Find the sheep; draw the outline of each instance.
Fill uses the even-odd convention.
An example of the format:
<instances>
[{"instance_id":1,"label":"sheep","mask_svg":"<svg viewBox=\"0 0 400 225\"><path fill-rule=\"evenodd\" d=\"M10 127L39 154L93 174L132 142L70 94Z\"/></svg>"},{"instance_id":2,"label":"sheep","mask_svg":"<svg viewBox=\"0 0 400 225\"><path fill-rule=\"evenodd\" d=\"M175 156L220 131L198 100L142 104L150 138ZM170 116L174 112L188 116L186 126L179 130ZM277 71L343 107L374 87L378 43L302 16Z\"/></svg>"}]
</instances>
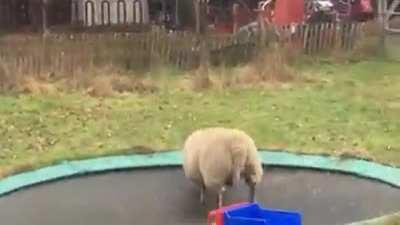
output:
<instances>
[{"instance_id":1,"label":"sheep","mask_svg":"<svg viewBox=\"0 0 400 225\"><path fill-rule=\"evenodd\" d=\"M200 187L200 200L201 204L205 204L205 193L206 189L214 191L218 193L218 206L222 208L223 200L223 195L227 187L236 187L242 176L249 188L249 202L255 202L255 186L261 182L263 174L263 170L262 165L257 153L257 149L255 143L252 138L243 131L237 129L233 129L220 127L210 127L201 129L195 131L186 138L183 148L183 168L185 176L195 184Z\"/></svg>"}]
</instances>

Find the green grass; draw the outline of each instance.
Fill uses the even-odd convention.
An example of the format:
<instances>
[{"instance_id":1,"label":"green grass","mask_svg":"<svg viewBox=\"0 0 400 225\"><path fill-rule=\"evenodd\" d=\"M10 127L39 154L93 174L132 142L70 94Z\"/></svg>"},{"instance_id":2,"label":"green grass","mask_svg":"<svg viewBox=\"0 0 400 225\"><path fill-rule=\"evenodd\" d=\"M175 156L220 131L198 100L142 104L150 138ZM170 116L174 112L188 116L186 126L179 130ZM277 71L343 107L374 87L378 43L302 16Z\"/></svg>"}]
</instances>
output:
<instances>
[{"instance_id":1,"label":"green grass","mask_svg":"<svg viewBox=\"0 0 400 225\"><path fill-rule=\"evenodd\" d=\"M243 129L252 135L260 148L279 148L306 153L347 154L370 158L382 163L400 166L400 64L380 61L368 61L356 64L338 65L326 63L302 68L302 73L313 77L316 81L306 84L293 83L284 88L267 88L210 90L199 93L174 89L163 89L155 94L136 95L132 94L123 96L103 98L94 98L77 93L58 96L37 96L33 95L7 96L0 96L0 176L4 176L24 170L35 168L68 159L75 159L126 152L132 146L148 146L158 150L180 149L185 137L194 129L210 126L220 126L237 127Z\"/></svg>"},{"instance_id":2,"label":"green grass","mask_svg":"<svg viewBox=\"0 0 400 225\"><path fill-rule=\"evenodd\" d=\"M349 224L350 225L399 225L400 223L400 212L392 214L391 214L380 217L375 218L363 221L361 221Z\"/></svg>"}]
</instances>

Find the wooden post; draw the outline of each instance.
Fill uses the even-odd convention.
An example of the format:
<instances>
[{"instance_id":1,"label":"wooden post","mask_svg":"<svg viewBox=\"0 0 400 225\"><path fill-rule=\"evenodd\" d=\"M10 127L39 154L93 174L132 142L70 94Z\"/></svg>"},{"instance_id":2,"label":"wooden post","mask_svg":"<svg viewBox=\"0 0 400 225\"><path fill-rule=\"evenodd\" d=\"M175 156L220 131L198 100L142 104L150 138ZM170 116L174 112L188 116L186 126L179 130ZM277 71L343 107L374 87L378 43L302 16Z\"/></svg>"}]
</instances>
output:
<instances>
[{"instance_id":1,"label":"wooden post","mask_svg":"<svg viewBox=\"0 0 400 225\"><path fill-rule=\"evenodd\" d=\"M239 5L238 3L234 3L232 8L233 22L233 32L235 35L238 31L239 24L238 23L239 9Z\"/></svg>"},{"instance_id":2,"label":"wooden post","mask_svg":"<svg viewBox=\"0 0 400 225\"><path fill-rule=\"evenodd\" d=\"M163 22L164 27L167 23L167 4L166 0L161 0L161 7L163 18L164 21Z\"/></svg>"},{"instance_id":3,"label":"wooden post","mask_svg":"<svg viewBox=\"0 0 400 225\"><path fill-rule=\"evenodd\" d=\"M42 0L42 8L41 6L42 12L42 30L44 35L48 34L48 29L47 12L48 6L47 8L48 4L48 0Z\"/></svg>"},{"instance_id":4,"label":"wooden post","mask_svg":"<svg viewBox=\"0 0 400 225\"><path fill-rule=\"evenodd\" d=\"M383 0L377 0L377 19L379 26L383 26L384 22L383 4Z\"/></svg>"},{"instance_id":5,"label":"wooden post","mask_svg":"<svg viewBox=\"0 0 400 225\"><path fill-rule=\"evenodd\" d=\"M201 21L200 4L200 0L193 0L194 2L195 13L196 27L196 31L199 35L201 32Z\"/></svg>"},{"instance_id":6,"label":"wooden post","mask_svg":"<svg viewBox=\"0 0 400 225\"><path fill-rule=\"evenodd\" d=\"M258 11L258 19L260 30L260 41L259 43L261 48L262 47L266 44L266 25L264 16L263 11Z\"/></svg>"},{"instance_id":7,"label":"wooden post","mask_svg":"<svg viewBox=\"0 0 400 225\"><path fill-rule=\"evenodd\" d=\"M204 16L206 12L207 3L203 0L195 0L196 18L196 31L198 35L198 39L200 47L199 51L200 61L200 68L203 72L205 76L207 73L209 66L209 60L210 54L208 34L207 23Z\"/></svg>"},{"instance_id":8,"label":"wooden post","mask_svg":"<svg viewBox=\"0 0 400 225\"><path fill-rule=\"evenodd\" d=\"M380 31L380 48L378 49L381 49L380 52L381 55L385 55L384 46L385 48L385 36L386 18L386 8L387 10L386 0L379 0L377 1L378 7L378 20Z\"/></svg>"},{"instance_id":9,"label":"wooden post","mask_svg":"<svg viewBox=\"0 0 400 225\"><path fill-rule=\"evenodd\" d=\"M179 14L180 10L179 9L180 5L179 4L179 0L175 0L175 24L176 28L180 27L180 21Z\"/></svg>"},{"instance_id":10,"label":"wooden post","mask_svg":"<svg viewBox=\"0 0 400 225\"><path fill-rule=\"evenodd\" d=\"M10 28L11 26L14 30L17 26L16 17L17 12L16 14L17 9L16 11L16 5L15 1L11 1L10 4L10 10L9 14L10 20Z\"/></svg>"}]
</instances>

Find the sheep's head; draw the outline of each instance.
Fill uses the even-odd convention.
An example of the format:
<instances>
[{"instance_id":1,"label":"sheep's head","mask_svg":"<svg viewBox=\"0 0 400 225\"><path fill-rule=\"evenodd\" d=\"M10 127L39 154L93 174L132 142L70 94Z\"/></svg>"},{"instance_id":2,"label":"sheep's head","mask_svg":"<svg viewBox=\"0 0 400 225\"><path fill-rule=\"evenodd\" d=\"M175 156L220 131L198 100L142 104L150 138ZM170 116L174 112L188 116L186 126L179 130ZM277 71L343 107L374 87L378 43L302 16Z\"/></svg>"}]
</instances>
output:
<instances>
[{"instance_id":1,"label":"sheep's head","mask_svg":"<svg viewBox=\"0 0 400 225\"><path fill-rule=\"evenodd\" d=\"M255 193L256 185L260 183L262 180L263 173L263 169L260 161L258 160L256 160L246 166L245 180L247 184L249 187L249 200L250 202L254 202L255 200Z\"/></svg>"},{"instance_id":2,"label":"sheep's head","mask_svg":"<svg viewBox=\"0 0 400 225\"><path fill-rule=\"evenodd\" d=\"M250 186L254 186L258 184L262 181L263 174L263 170L261 162L258 160L254 160L256 161L253 161L246 166L245 180L248 185Z\"/></svg>"}]
</instances>

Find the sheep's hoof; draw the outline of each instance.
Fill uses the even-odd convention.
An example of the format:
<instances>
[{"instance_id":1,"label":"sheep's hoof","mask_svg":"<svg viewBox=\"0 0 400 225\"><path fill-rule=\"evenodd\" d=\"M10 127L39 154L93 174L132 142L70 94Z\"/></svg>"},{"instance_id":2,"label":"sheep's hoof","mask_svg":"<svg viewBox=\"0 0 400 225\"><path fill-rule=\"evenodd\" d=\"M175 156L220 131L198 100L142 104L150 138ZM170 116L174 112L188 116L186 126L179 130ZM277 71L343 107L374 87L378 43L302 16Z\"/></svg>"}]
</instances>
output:
<instances>
[{"instance_id":1,"label":"sheep's hoof","mask_svg":"<svg viewBox=\"0 0 400 225\"><path fill-rule=\"evenodd\" d=\"M253 196L249 196L249 202L253 203L254 201L255 203L255 197Z\"/></svg>"}]
</instances>

